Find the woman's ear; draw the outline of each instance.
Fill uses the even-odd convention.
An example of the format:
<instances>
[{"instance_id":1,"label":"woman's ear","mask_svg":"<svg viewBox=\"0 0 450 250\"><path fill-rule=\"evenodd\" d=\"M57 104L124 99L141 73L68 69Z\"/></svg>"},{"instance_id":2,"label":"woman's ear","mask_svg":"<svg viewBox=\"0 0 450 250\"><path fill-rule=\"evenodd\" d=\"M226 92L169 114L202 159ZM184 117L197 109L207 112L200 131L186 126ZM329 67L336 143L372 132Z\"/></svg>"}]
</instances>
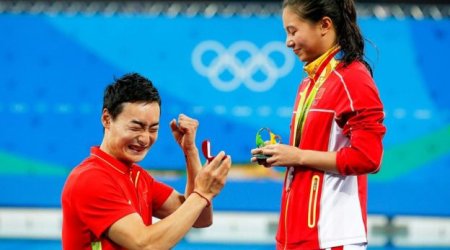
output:
<instances>
[{"instance_id":1,"label":"woman's ear","mask_svg":"<svg viewBox=\"0 0 450 250\"><path fill-rule=\"evenodd\" d=\"M333 29L333 21L327 16L324 16L320 22L320 24L321 32L322 36L326 35L329 31Z\"/></svg>"},{"instance_id":2,"label":"woman's ear","mask_svg":"<svg viewBox=\"0 0 450 250\"><path fill-rule=\"evenodd\" d=\"M101 120L102 123L104 128L107 129L109 129L111 122L111 117L107 109L105 108L102 113Z\"/></svg>"}]
</instances>

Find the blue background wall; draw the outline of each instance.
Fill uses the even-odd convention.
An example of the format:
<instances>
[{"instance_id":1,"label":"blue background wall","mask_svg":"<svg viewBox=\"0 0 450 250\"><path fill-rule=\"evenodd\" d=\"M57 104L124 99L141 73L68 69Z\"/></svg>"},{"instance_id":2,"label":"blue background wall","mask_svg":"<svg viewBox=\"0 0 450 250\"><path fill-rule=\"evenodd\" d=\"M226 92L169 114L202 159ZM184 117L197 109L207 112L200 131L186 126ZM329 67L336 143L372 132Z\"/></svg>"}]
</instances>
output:
<instances>
[{"instance_id":1,"label":"blue background wall","mask_svg":"<svg viewBox=\"0 0 450 250\"><path fill-rule=\"evenodd\" d=\"M169 121L181 112L197 118L200 122L198 142L206 138L211 139L213 151L224 149L233 156L234 163L249 163L249 150L254 147L254 135L260 127L269 127L287 141L291 110L297 85L303 76L302 65L284 46L285 34L279 17L182 17L120 15L108 16L0 14L0 189L9 191L0 193L0 206L32 206L59 207L60 192L67 173L88 154L90 146L100 144L102 136L100 117L103 90L113 79L129 72L139 72L151 79L161 92L163 102L160 133L158 141L142 165L148 168L166 170L183 170L183 158L169 130ZM450 172L450 83L446 75L450 53L450 21L375 19L359 19L365 37L375 45L367 44L367 51L386 110L385 156L382 171L370 177L369 192L369 212L387 214L419 214L450 215L450 190L445 181ZM217 200L216 209L224 210L278 211L281 181L268 179L231 180ZM209 71L203 71L195 66L195 54L206 41L215 44L222 58L208 46L199 59ZM181 178L164 180L182 190L185 181ZM226 91L214 86L220 79Z\"/></svg>"}]
</instances>

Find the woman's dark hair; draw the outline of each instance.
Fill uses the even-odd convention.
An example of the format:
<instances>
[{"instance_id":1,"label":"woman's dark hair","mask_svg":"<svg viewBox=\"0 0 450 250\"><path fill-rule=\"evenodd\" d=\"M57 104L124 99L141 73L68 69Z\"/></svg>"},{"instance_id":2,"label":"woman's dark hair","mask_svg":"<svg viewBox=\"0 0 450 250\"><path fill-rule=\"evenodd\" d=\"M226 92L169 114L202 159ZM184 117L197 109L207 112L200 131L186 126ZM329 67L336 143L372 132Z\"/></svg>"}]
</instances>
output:
<instances>
[{"instance_id":1,"label":"woman's dark hair","mask_svg":"<svg viewBox=\"0 0 450 250\"><path fill-rule=\"evenodd\" d=\"M325 16L329 17L333 22L336 29L338 44L340 47L343 55L341 59L343 61L345 66L354 61L360 61L364 63L372 75L372 69L368 63L364 59L364 40L359 27L356 21L357 15L355 5L353 0L283 0L283 9L288 7L297 14L300 18L314 22L318 22Z\"/></svg>"},{"instance_id":2,"label":"woman's dark hair","mask_svg":"<svg viewBox=\"0 0 450 250\"><path fill-rule=\"evenodd\" d=\"M141 102L149 103L156 102L161 106L161 101L160 96L157 89L153 85L151 81L144 77L136 73L131 73L125 75L118 79L115 79L115 82L107 86L104 93L103 109L107 109L113 120L122 112L123 106L122 104L128 102L132 103Z\"/></svg>"}]
</instances>

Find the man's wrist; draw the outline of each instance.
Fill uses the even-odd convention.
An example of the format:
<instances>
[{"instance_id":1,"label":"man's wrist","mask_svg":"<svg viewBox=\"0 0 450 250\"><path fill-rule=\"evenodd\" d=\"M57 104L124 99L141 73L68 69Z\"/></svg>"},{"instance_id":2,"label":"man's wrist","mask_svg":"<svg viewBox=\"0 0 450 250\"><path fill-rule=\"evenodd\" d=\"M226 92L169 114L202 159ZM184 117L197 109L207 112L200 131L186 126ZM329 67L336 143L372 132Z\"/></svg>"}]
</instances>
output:
<instances>
[{"instance_id":1,"label":"man's wrist","mask_svg":"<svg viewBox=\"0 0 450 250\"><path fill-rule=\"evenodd\" d=\"M185 156L188 157L192 155L192 156L196 156L198 153L198 149L195 145L193 146L192 146L185 148L182 149Z\"/></svg>"},{"instance_id":2,"label":"man's wrist","mask_svg":"<svg viewBox=\"0 0 450 250\"><path fill-rule=\"evenodd\" d=\"M201 198L205 200L207 204L206 203L206 207L210 207L211 205L211 200L209 199L204 195L198 191L194 190L192 193L192 194L196 194L197 195Z\"/></svg>"}]
</instances>

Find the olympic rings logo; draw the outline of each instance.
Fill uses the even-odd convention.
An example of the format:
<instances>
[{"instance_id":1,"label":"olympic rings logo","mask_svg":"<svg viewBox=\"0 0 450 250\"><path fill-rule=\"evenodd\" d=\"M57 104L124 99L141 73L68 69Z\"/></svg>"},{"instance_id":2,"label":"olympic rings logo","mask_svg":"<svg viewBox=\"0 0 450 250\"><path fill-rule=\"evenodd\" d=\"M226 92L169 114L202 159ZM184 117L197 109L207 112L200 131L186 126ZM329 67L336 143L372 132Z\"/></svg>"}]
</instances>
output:
<instances>
[{"instance_id":1,"label":"olympic rings logo","mask_svg":"<svg viewBox=\"0 0 450 250\"><path fill-rule=\"evenodd\" d=\"M251 90L257 92L261 92L269 90L276 82L280 78L290 73L295 63L295 58L286 47L284 43L277 41L269 42L260 49L250 42L246 41L238 41L230 45L227 49L220 43L216 41L208 40L197 45L193 51L192 56L192 64L195 70L201 75L207 77L212 85L219 90L228 92L237 89L242 83ZM206 55L213 55L207 64L204 63ZM282 55L282 60L276 55L277 53ZM229 75L228 79L223 79L225 74ZM279 66L276 59L283 62Z\"/></svg>"}]
</instances>

